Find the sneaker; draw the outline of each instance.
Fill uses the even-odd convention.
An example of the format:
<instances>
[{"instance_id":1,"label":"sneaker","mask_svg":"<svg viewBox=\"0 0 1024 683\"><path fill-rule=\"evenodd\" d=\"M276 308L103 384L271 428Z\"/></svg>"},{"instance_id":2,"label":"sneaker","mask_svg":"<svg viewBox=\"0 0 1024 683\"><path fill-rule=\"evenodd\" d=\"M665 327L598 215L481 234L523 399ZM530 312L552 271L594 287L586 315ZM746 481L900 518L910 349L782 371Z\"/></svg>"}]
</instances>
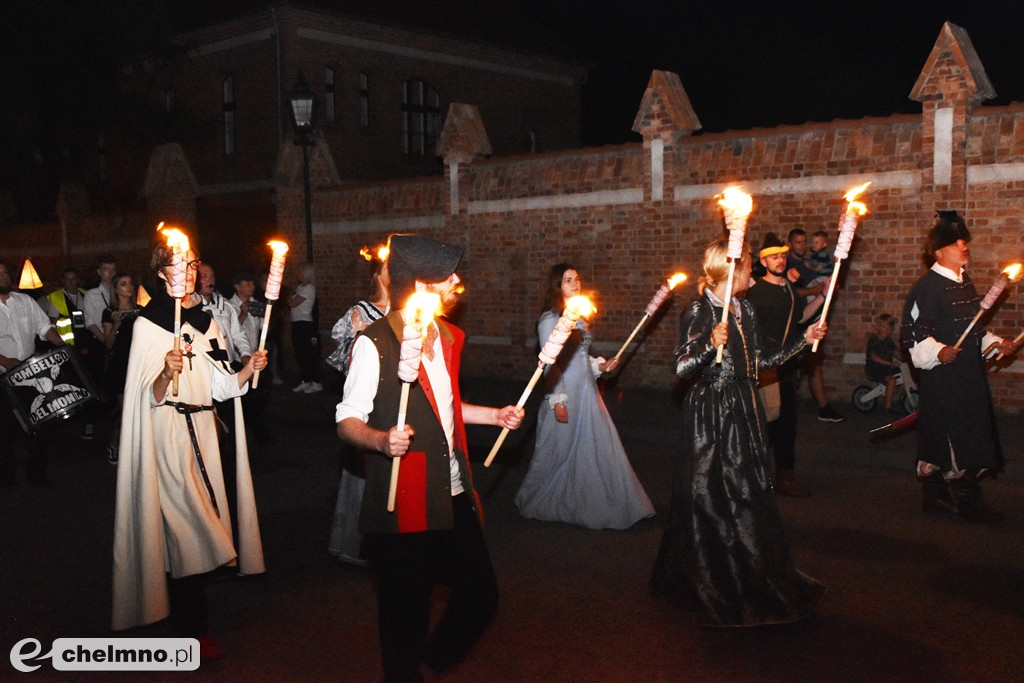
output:
<instances>
[{"instance_id":1,"label":"sneaker","mask_svg":"<svg viewBox=\"0 0 1024 683\"><path fill-rule=\"evenodd\" d=\"M844 421L846 418L835 410L829 403L824 406L819 408L818 415L818 420L824 422L831 422L835 423Z\"/></svg>"},{"instance_id":2,"label":"sneaker","mask_svg":"<svg viewBox=\"0 0 1024 683\"><path fill-rule=\"evenodd\" d=\"M292 389L293 392L298 393L307 393L310 383L304 381Z\"/></svg>"},{"instance_id":3,"label":"sneaker","mask_svg":"<svg viewBox=\"0 0 1024 683\"><path fill-rule=\"evenodd\" d=\"M308 394L316 393L323 390L322 384L318 382L310 382L304 391Z\"/></svg>"},{"instance_id":4,"label":"sneaker","mask_svg":"<svg viewBox=\"0 0 1024 683\"><path fill-rule=\"evenodd\" d=\"M108 445L107 450L107 461L112 465L116 465L118 462L118 447L114 445Z\"/></svg>"},{"instance_id":5,"label":"sneaker","mask_svg":"<svg viewBox=\"0 0 1024 683\"><path fill-rule=\"evenodd\" d=\"M84 424L82 435L82 439L87 440L92 440L94 437L94 424L90 423Z\"/></svg>"}]
</instances>

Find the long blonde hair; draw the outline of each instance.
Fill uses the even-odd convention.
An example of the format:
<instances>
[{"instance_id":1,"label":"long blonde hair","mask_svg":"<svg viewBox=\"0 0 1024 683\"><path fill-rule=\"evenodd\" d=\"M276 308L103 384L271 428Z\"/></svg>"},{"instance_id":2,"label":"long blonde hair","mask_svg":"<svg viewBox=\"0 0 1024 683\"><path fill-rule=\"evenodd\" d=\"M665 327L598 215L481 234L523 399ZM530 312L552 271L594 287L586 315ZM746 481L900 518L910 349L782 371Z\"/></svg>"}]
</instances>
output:
<instances>
[{"instance_id":1,"label":"long blonde hair","mask_svg":"<svg viewBox=\"0 0 1024 683\"><path fill-rule=\"evenodd\" d=\"M699 295L703 296L707 289L714 289L719 283L727 279L729 270L728 251L728 240L724 238L718 238L711 242L705 250L702 263L704 275L698 278L697 289ZM751 265L750 247L748 243L744 242L743 249L743 254L740 260L736 265L736 270L740 270Z\"/></svg>"}]
</instances>

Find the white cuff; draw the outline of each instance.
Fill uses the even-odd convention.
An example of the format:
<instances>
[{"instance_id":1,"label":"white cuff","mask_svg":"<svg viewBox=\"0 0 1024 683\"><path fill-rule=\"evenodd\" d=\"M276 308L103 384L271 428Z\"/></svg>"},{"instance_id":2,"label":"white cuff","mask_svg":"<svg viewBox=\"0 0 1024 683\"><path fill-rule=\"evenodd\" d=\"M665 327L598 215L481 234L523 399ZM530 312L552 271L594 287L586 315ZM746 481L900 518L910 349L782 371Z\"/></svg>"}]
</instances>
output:
<instances>
[{"instance_id":1,"label":"white cuff","mask_svg":"<svg viewBox=\"0 0 1024 683\"><path fill-rule=\"evenodd\" d=\"M564 393L560 394L555 394L549 395L548 399L549 407L552 409L554 409L556 405L562 404L563 405L567 403L568 396Z\"/></svg>"}]
</instances>

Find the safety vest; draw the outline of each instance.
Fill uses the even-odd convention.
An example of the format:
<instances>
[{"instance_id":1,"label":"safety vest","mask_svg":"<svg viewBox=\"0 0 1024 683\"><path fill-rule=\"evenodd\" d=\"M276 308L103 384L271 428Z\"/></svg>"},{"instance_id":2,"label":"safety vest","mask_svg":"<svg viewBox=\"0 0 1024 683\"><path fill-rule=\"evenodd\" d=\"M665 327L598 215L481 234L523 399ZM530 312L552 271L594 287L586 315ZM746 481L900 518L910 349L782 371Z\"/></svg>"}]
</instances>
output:
<instances>
[{"instance_id":1,"label":"safety vest","mask_svg":"<svg viewBox=\"0 0 1024 683\"><path fill-rule=\"evenodd\" d=\"M55 327L65 344L70 345L74 345L75 341L73 324L70 315L70 308L62 288L47 295L47 299L52 303L59 314ZM86 291L79 289L78 292L84 296Z\"/></svg>"}]
</instances>

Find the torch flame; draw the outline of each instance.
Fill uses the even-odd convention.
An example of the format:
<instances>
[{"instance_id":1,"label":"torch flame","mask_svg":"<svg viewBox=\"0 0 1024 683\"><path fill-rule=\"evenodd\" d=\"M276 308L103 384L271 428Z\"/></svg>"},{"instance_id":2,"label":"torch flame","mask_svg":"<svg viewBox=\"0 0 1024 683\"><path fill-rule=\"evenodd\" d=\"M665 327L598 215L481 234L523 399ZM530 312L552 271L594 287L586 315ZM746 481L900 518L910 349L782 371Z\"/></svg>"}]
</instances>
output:
<instances>
[{"instance_id":1,"label":"torch flame","mask_svg":"<svg viewBox=\"0 0 1024 683\"><path fill-rule=\"evenodd\" d=\"M167 241L167 245L173 250L178 251L183 253L189 251L189 241L187 236L180 230L176 228L164 227L164 222L160 222L156 230L161 233Z\"/></svg>"},{"instance_id":2,"label":"torch flame","mask_svg":"<svg viewBox=\"0 0 1024 683\"><path fill-rule=\"evenodd\" d=\"M389 253L389 247L386 245L382 245L375 248L376 252L374 255L374 250L367 246L365 246L360 250L360 254L365 260L370 261L375 257L382 262L386 261Z\"/></svg>"},{"instance_id":3,"label":"torch flame","mask_svg":"<svg viewBox=\"0 0 1024 683\"><path fill-rule=\"evenodd\" d=\"M577 313L580 317L586 317L596 312L596 309L587 297L580 295L572 297L566 301L566 309L570 309Z\"/></svg>"},{"instance_id":4,"label":"torch flame","mask_svg":"<svg viewBox=\"0 0 1024 683\"><path fill-rule=\"evenodd\" d=\"M860 216L864 216L868 211L867 207L864 203L857 201L849 202L846 212L848 214L855 213Z\"/></svg>"},{"instance_id":5,"label":"torch flame","mask_svg":"<svg viewBox=\"0 0 1024 683\"><path fill-rule=\"evenodd\" d=\"M1003 272L1007 276L1010 281L1014 281L1020 273L1022 268L1022 264L1016 263L1007 267Z\"/></svg>"},{"instance_id":6,"label":"torch flame","mask_svg":"<svg viewBox=\"0 0 1024 683\"><path fill-rule=\"evenodd\" d=\"M687 277L686 273L679 272L670 277L667 282L667 285L670 290L674 289L675 286L681 283L686 281Z\"/></svg>"},{"instance_id":7,"label":"torch flame","mask_svg":"<svg viewBox=\"0 0 1024 683\"><path fill-rule=\"evenodd\" d=\"M752 212L752 197L743 191L741 187L736 186L725 189L718 204L738 218L744 219Z\"/></svg>"},{"instance_id":8,"label":"torch flame","mask_svg":"<svg viewBox=\"0 0 1024 683\"><path fill-rule=\"evenodd\" d=\"M415 292L408 299L403 309L403 319L406 325L418 328L424 335L427 326L441 310L441 300L439 294L430 292Z\"/></svg>"},{"instance_id":9,"label":"torch flame","mask_svg":"<svg viewBox=\"0 0 1024 683\"><path fill-rule=\"evenodd\" d=\"M869 179L868 181L861 185L858 185L852 189L845 195L843 197L846 201L852 203L859 197L864 194L864 190L872 183Z\"/></svg>"},{"instance_id":10,"label":"torch flame","mask_svg":"<svg viewBox=\"0 0 1024 683\"><path fill-rule=\"evenodd\" d=\"M274 256L282 255L288 252L289 248L288 244L282 241L273 240L267 243L267 245L270 246L273 252Z\"/></svg>"}]
</instances>

